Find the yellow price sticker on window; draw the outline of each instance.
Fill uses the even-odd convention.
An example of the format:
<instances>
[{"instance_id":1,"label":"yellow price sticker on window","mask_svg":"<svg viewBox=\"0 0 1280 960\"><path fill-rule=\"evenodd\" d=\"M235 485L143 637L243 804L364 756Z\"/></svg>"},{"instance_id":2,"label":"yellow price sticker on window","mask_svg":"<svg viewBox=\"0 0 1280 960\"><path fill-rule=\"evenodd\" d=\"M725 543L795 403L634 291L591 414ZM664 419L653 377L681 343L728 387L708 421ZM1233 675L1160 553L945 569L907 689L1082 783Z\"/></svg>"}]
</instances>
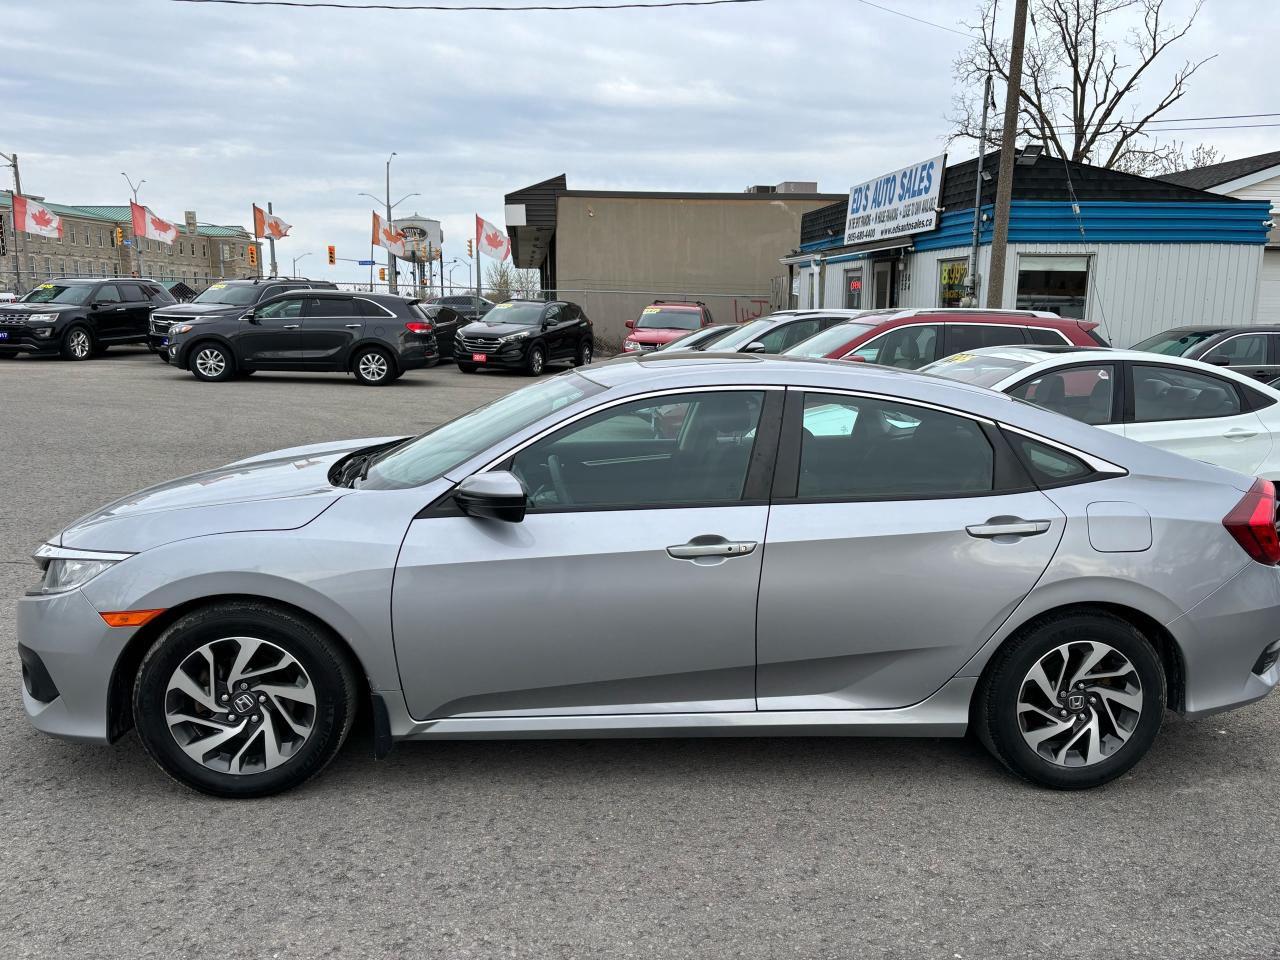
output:
<instances>
[{"instance_id":1,"label":"yellow price sticker on window","mask_svg":"<svg viewBox=\"0 0 1280 960\"><path fill-rule=\"evenodd\" d=\"M655 306L650 306L642 309L642 315L653 314L660 312L660 308Z\"/></svg>"},{"instance_id":2,"label":"yellow price sticker on window","mask_svg":"<svg viewBox=\"0 0 1280 960\"><path fill-rule=\"evenodd\" d=\"M224 283L217 283L210 285L209 289L219 290L220 289L224 289L227 285Z\"/></svg>"},{"instance_id":3,"label":"yellow price sticker on window","mask_svg":"<svg viewBox=\"0 0 1280 960\"><path fill-rule=\"evenodd\" d=\"M944 358L942 362L951 363L956 363L963 362L974 359L972 355L964 353L958 353L945 358Z\"/></svg>"},{"instance_id":4,"label":"yellow price sticker on window","mask_svg":"<svg viewBox=\"0 0 1280 960\"><path fill-rule=\"evenodd\" d=\"M44 283L40 285L39 289L53 289L55 284L50 283Z\"/></svg>"}]
</instances>

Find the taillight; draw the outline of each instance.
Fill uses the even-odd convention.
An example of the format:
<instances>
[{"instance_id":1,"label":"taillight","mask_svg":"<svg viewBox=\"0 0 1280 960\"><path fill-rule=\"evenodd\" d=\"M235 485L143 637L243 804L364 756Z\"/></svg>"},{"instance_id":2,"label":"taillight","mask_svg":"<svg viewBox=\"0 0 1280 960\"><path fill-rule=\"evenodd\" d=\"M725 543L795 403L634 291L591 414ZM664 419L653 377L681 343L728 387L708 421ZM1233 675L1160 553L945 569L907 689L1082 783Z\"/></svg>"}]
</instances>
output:
<instances>
[{"instance_id":1,"label":"taillight","mask_svg":"<svg viewBox=\"0 0 1280 960\"><path fill-rule=\"evenodd\" d=\"M405 324L406 330L411 333L420 334L428 333L432 331L433 327L431 323L419 321L410 321Z\"/></svg>"},{"instance_id":2,"label":"taillight","mask_svg":"<svg viewBox=\"0 0 1280 960\"><path fill-rule=\"evenodd\" d=\"M1223 520L1223 525L1251 558L1260 563L1273 566L1280 564L1280 537L1277 533L1276 518L1276 495L1275 488L1271 481L1259 478L1244 497Z\"/></svg>"}]
</instances>

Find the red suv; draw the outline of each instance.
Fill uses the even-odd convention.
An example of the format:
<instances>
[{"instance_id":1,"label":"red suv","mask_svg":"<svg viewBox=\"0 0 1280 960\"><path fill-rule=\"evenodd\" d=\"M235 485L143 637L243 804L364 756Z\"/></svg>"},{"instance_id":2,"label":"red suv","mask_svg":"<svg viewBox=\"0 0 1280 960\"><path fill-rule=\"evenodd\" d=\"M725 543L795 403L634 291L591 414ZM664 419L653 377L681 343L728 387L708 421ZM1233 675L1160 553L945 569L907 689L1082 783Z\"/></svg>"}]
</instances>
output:
<instances>
[{"instance_id":1,"label":"red suv","mask_svg":"<svg viewBox=\"0 0 1280 960\"><path fill-rule=\"evenodd\" d=\"M685 301L675 302L657 300L642 310L638 319L626 321L626 327L630 332L624 341L622 349L626 352L645 352L652 351L690 332L712 324L713 320L710 312L702 301L689 302Z\"/></svg>"},{"instance_id":2,"label":"red suv","mask_svg":"<svg viewBox=\"0 0 1280 960\"><path fill-rule=\"evenodd\" d=\"M1044 311L963 308L923 308L868 311L851 320L828 329L784 351L785 355L839 359L914 369L940 358L981 347L1020 344L1099 347L1110 345L1093 331L1099 325L1094 322L1061 317Z\"/></svg>"}]
</instances>

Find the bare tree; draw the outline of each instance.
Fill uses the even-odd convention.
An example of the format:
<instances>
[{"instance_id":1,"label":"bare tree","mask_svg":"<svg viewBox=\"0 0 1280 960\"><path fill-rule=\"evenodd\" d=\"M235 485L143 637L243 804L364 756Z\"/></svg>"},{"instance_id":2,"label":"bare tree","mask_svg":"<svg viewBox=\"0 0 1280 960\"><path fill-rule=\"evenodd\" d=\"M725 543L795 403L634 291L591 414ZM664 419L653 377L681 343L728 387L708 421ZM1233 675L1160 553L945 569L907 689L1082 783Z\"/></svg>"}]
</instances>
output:
<instances>
[{"instance_id":1,"label":"bare tree","mask_svg":"<svg viewBox=\"0 0 1280 960\"><path fill-rule=\"evenodd\" d=\"M510 264L505 261L501 261L490 265L485 272L486 297L495 302L501 302L511 299L514 294L516 283L516 272Z\"/></svg>"},{"instance_id":2,"label":"bare tree","mask_svg":"<svg viewBox=\"0 0 1280 960\"><path fill-rule=\"evenodd\" d=\"M1212 57L1196 61L1186 60L1174 72L1165 92L1155 99L1140 96L1153 64L1192 28L1204 0L1197 0L1185 20L1167 19L1164 0L1030 0L1031 30L1026 50L1020 94L1019 137L1041 141L1049 152L1070 160L1139 173L1170 172L1183 158L1183 145L1157 141L1149 124L1185 96L1190 78ZM957 87L951 120L957 127L952 139L979 140L983 79L990 69L997 82L1008 80L1008 43L997 37L996 0L984 0L979 23L967 25L976 37L953 64ZM997 146L1001 130L996 123L988 132L987 149ZM1124 21L1137 19L1138 23L1116 40Z\"/></svg>"}]
</instances>

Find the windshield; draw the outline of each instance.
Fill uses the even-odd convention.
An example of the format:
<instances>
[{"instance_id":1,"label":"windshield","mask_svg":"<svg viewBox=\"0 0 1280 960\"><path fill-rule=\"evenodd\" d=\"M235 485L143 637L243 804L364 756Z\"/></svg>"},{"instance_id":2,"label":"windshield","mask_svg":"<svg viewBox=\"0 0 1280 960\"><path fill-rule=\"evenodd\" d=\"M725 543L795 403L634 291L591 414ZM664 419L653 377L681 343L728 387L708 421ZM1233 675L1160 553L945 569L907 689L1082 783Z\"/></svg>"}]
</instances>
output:
<instances>
[{"instance_id":1,"label":"windshield","mask_svg":"<svg viewBox=\"0 0 1280 960\"><path fill-rule=\"evenodd\" d=\"M822 358L849 343L873 329L871 324L845 322L831 327L783 351L783 355L813 358Z\"/></svg>"},{"instance_id":2,"label":"windshield","mask_svg":"<svg viewBox=\"0 0 1280 960\"><path fill-rule=\"evenodd\" d=\"M1178 331L1174 330L1158 334L1134 345L1131 349L1173 356L1183 356L1203 341L1223 331L1216 330Z\"/></svg>"},{"instance_id":3,"label":"windshield","mask_svg":"<svg viewBox=\"0 0 1280 960\"><path fill-rule=\"evenodd\" d=\"M68 285L51 283L45 283L37 287L21 298L21 302L30 303L49 303L82 304L86 302L95 288L92 283L85 283Z\"/></svg>"},{"instance_id":4,"label":"windshield","mask_svg":"<svg viewBox=\"0 0 1280 960\"><path fill-rule=\"evenodd\" d=\"M704 328L679 337L660 347L659 350L706 350L729 334L734 329L731 325L720 328Z\"/></svg>"},{"instance_id":5,"label":"windshield","mask_svg":"<svg viewBox=\"0 0 1280 960\"><path fill-rule=\"evenodd\" d=\"M696 330L701 327L701 310L667 308L656 306L650 306L643 309L641 315L635 324L635 329L665 329Z\"/></svg>"},{"instance_id":6,"label":"windshield","mask_svg":"<svg viewBox=\"0 0 1280 960\"><path fill-rule=\"evenodd\" d=\"M261 288L254 285L237 285L233 286L221 283L215 283L195 297L192 302L206 304L219 304L241 306L255 303Z\"/></svg>"},{"instance_id":7,"label":"windshield","mask_svg":"<svg viewBox=\"0 0 1280 960\"><path fill-rule=\"evenodd\" d=\"M736 327L728 334L720 339L715 345L716 351L735 351L757 339L766 332L774 325L775 321L768 318L761 318Z\"/></svg>"},{"instance_id":8,"label":"windshield","mask_svg":"<svg viewBox=\"0 0 1280 960\"><path fill-rule=\"evenodd\" d=\"M394 447L371 461L366 477L359 485L363 488L394 489L416 486L432 481L542 418L583 398L600 392L606 389L571 370L561 375L516 391L451 421L447 422L408 442Z\"/></svg>"},{"instance_id":9,"label":"windshield","mask_svg":"<svg viewBox=\"0 0 1280 960\"><path fill-rule=\"evenodd\" d=\"M1021 360L988 355L959 353L923 366L917 372L926 373L948 379L985 387L990 387L1036 361Z\"/></svg>"},{"instance_id":10,"label":"windshield","mask_svg":"<svg viewBox=\"0 0 1280 960\"><path fill-rule=\"evenodd\" d=\"M533 326L539 324L544 310L544 304L531 302L506 302L495 305L484 317L484 322Z\"/></svg>"}]
</instances>

